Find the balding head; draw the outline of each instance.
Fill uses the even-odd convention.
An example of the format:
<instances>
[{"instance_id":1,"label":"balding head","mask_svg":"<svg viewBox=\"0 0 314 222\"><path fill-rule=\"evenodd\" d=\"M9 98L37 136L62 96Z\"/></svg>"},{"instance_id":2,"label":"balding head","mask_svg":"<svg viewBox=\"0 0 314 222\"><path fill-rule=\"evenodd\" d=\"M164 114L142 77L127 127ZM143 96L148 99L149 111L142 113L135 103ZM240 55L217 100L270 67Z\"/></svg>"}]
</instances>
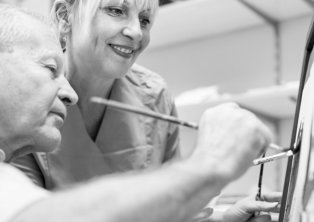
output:
<instances>
[{"instance_id":1,"label":"balding head","mask_svg":"<svg viewBox=\"0 0 314 222\"><path fill-rule=\"evenodd\" d=\"M44 17L27 11L16 7L11 5L4 4L0 4L0 52L7 52L11 50L13 45L18 43L22 43L30 39L32 35L32 32L36 29L36 25L33 24L38 22L43 24L51 28L51 34L57 36L54 25L51 21Z\"/></svg>"}]
</instances>

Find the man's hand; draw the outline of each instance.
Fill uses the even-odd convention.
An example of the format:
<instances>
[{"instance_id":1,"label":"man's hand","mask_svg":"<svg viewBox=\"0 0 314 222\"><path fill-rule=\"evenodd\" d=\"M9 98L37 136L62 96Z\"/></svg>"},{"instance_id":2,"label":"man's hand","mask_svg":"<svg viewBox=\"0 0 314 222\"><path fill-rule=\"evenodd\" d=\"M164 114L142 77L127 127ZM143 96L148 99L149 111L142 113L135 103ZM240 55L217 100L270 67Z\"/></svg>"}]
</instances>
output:
<instances>
[{"instance_id":1,"label":"man's hand","mask_svg":"<svg viewBox=\"0 0 314 222\"><path fill-rule=\"evenodd\" d=\"M214 167L217 174L220 178L224 178L228 182L242 175L252 164L252 160L261 154L268 147L271 138L271 134L268 128L252 113L239 107L239 106L234 103L228 103L206 110L200 120L200 121L197 145L192 155L192 159L198 161L203 165L201 170L212 168ZM208 165L205 163L211 163Z\"/></svg>"}]
</instances>

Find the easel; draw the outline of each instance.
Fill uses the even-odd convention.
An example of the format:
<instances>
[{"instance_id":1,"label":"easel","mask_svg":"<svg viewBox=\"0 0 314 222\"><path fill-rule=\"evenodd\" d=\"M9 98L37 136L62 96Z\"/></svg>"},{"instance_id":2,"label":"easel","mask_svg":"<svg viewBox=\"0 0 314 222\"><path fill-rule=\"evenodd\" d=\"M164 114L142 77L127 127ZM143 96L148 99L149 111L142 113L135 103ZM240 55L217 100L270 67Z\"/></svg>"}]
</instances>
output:
<instances>
[{"instance_id":1,"label":"easel","mask_svg":"<svg viewBox=\"0 0 314 222\"><path fill-rule=\"evenodd\" d=\"M298 135L302 136L299 139L304 140L305 137L307 141L301 141L300 147L300 152L288 159L286 174L279 218L279 222L306 222L303 215L304 203L304 195L296 196L297 195L304 194L301 189L304 189L307 183L308 169L311 151L312 123L314 112L313 105L309 104L309 108L305 106L305 103L313 102L314 105L314 94L308 99L304 98L303 95L305 87L310 76L309 64L312 64L314 56L312 54L314 42L314 22L312 21L306 44L305 51L299 88L296 109L290 145L293 148L298 139ZM300 128L304 120L306 125L303 132L300 132ZM314 88L314 83L308 82L308 88ZM300 184L297 180L301 179L306 179ZM308 97L311 91L307 89L308 95L304 95ZM305 114L305 109L310 109L309 112ZM314 80L314 75L310 77ZM300 161L302 158L302 164Z\"/></svg>"}]
</instances>

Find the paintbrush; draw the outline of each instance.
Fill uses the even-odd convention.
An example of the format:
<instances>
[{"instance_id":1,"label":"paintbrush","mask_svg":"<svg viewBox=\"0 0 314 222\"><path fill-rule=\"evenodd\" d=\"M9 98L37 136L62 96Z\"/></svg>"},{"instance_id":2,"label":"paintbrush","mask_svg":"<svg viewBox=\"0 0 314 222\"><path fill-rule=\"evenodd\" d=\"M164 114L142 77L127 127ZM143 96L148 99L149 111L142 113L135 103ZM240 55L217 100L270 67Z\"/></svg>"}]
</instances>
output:
<instances>
[{"instance_id":1,"label":"paintbrush","mask_svg":"<svg viewBox=\"0 0 314 222\"><path fill-rule=\"evenodd\" d=\"M109 107L117 110L121 110L138 114L146 116L165 121L181 125L190 128L198 130L198 125L195 123L189 122L182 120L179 119L172 116L167 115L159 113L149 110L147 110L130 105L115 101L109 100L104 99L100 97L91 97L91 102L92 102L105 105Z\"/></svg>"},{"instance_id":2,"label":"paintbrush","mask_svg":"<svg viewBox=\"0 0 314 222\"><path fill-rule=\"evenodd\" d=\"M121 111L125 111L134 113L142 115L161 120L184 126L190 128L197 130L199 126L195 123L182 120L179 119L172 116L167 115L137 107L119 102L111 100L107 100L100 97L91 97L90 101L94 103L101 104L108 106L110 108ZM268 148L282 152L287 150L275 144L271 143ZM254 164L256 165L260 164L259 162L258 164Z\"/></svg>"}]
</instances>

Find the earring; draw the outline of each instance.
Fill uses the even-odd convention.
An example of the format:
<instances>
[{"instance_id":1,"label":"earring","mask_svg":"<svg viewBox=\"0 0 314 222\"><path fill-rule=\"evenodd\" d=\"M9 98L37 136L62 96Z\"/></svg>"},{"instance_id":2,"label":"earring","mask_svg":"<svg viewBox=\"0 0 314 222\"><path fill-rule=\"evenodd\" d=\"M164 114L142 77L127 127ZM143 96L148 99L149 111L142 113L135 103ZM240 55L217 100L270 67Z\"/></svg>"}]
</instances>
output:
<instances>
[{"instance_id":1,"label":"earring","mask_svg":"<svg viewBox=\"0 0 314 222\"><path fill-rule=\"evenodd\" d=\"M5 161L6 157L6 155L4 151L5 150L0 149L0 163Z\"/></svg>"},{"instance_id":2,"label":"earring","mask_svg":"<svg viewBox=\"0 0 314 222\"><path fill-rule=\"evenodd\" d=\"M63 36L60 40L61 47L63 52L67 51L66 50L66 45L67 37L65 36Z\"/></svg>"}]
</instances>

